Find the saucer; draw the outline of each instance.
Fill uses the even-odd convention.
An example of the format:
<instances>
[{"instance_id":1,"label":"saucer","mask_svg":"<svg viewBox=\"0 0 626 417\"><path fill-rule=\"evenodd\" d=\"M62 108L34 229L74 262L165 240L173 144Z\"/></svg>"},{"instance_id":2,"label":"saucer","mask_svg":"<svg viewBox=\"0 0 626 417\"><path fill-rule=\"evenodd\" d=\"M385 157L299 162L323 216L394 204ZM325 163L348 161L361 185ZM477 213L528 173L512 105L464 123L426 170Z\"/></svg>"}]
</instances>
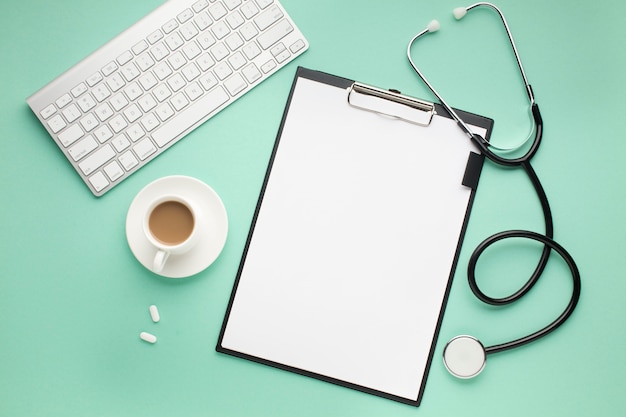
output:
<instances>
[{"instance_id":1,"label":"saucer","mask_svg":"<svg viewBox=\"0 0 626 417\"><path fill-rule=\"evenodd\" d=\"M159 196L164 194L175 193L188 199L194 203L202 214L198 220L199 238L196 244L189 252L178 255L171 255L163 269L158 275L170 278L182 278L197 274L212 264L220 254L225 244L228 231L228 220L226 211L222 201L216 192L206 184L195 178L184 176L169 176L158 179L147 185L136 195L129 208L126 220L126 235L130 249L139 262L150 271L157 249L149 243L143 231L143 217L150 203Z\"/></svg>"}]
</instances>

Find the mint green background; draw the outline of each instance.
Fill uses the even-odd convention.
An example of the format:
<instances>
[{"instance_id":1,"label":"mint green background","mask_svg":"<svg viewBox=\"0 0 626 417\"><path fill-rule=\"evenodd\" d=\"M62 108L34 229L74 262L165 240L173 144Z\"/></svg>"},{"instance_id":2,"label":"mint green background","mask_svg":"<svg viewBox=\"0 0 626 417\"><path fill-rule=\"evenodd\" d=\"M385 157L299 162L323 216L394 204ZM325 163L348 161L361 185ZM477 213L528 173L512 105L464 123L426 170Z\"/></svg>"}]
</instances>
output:
<instances>
[{"instance_id":1,"label":"mint green background","mask_svg":"<svg viewBox=\"0 0 626 417\"><path fill-rule=\"evenodd\" d=\"M563 263L554 255L541 282L525 300L498 311L473 299L465 278L467 260L474 246L489 234L512 227L543 231L541 211L524 173L485 166L422 404L417 408L216 353L214 349L265 170L297 64L432 100L408 65L404 55L408 40L434 17L440 19L442 30L415 45L416 62L453 106L495 118L494 141L506 145L527 134L528 126L525 98L512 56L497 17L487 10L475 11L457 24L450 13L457 1L392 0L388 1L283 0L285 6L312 44L308 52L100 199L93 198L27 107L25 98L159 4L159 0L88 2L81 1L3 0L0 13L0 417L73 416L449 416L458 413L473 416L623 416L626 405L626 330L625 182L626 177L624 128L626 5L622 0L581 1L501 0L545 121L544 142L533 164L549 195L554 214L556 237L575 257L583 278L581 302L570 321L553 334L535 344L491 357L482 376L469 382L449 377L439 359L446 340L460 333L474 334L489 345L515 338L546 324L559 314L569 298L572 282ZM149 272L135 260L125 241L125 214L134 195L150 181L171 174L193 175L209 184L221 195L230 216L230 230L225 249L215 264L193 278L168 281ZM520 284L540 249L527 241L498 246L479 266L483 288L498 296ZM160 337L156 345L144 344L137 336L143 329ZM157 303L163 320L153 325L147 307Z\"/></svg>"}]
</instances>

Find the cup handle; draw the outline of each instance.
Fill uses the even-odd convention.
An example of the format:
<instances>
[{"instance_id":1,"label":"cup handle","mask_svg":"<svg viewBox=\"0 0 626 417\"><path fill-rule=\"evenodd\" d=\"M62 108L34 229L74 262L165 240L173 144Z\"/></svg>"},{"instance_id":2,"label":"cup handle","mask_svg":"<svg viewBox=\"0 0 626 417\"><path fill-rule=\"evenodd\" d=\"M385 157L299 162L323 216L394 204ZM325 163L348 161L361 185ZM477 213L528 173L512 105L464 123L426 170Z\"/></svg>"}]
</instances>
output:
<instances>
[{"instance_id":1,"label":"cup handle","mask_svg":"<svg viewBox=\"0 0 626 417\"><path fill-rule=\"evenodd\" d=\"M161 250L158 250L153 261L153 269L152 267L153 272L158 273L162 271L169 256L169 252Z\"/></svg>"}]
</instances>

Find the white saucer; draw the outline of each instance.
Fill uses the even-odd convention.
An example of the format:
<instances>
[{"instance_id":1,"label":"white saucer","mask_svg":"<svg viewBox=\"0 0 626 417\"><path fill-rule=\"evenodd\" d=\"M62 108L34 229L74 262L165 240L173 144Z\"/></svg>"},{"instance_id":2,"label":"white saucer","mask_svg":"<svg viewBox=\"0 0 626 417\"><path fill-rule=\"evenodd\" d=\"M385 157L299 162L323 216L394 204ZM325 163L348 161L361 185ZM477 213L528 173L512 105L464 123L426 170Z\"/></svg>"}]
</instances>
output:
<instances>
[{"instance_id":1,"label":"white saucer","mask_svg":"<svg viewBox=\"0 0 626 417\"><path fill-rule=\"evenodd\" d=\"M171 278L182 278L197 274L212 264L220 254L225 244L228 231L228 220L226 211L222 201L215 191L206 184L195 178L184 176L169 176L158 179L147 185L139 192L130 205L126 220L126 235L129 246L134 255L143 266L150 270L157 250L148 241L143 232L143 217L149 203L160 195L174 192L192 201L202 213L198 226L200 231L200 235L197 243L189 252L179 255L171 255L159 275Z\"/></svg>"}]
</instances>

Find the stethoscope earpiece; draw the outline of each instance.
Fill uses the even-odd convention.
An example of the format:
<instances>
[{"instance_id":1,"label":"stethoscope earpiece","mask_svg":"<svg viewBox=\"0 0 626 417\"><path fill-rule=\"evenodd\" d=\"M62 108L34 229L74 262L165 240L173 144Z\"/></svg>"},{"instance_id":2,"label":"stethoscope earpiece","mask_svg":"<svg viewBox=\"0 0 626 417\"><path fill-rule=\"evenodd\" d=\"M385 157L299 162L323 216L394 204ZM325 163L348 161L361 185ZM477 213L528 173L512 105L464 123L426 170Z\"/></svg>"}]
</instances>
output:
<instances>
[{"instance_id":1,"label":"stethoscope earpiece","mask_svg":"<svg viewBox=\"0 0 626 417\"><path fill-rule=\"evenodd\" d=\"M443 357L444 364L446 368L453 376L463 379L469 379L474 377L481 373L485 366L487 355L484 347L482 343L474 337L465 335L461 335L450 340L444 348Z\"/></svg>"}]
</instances>

